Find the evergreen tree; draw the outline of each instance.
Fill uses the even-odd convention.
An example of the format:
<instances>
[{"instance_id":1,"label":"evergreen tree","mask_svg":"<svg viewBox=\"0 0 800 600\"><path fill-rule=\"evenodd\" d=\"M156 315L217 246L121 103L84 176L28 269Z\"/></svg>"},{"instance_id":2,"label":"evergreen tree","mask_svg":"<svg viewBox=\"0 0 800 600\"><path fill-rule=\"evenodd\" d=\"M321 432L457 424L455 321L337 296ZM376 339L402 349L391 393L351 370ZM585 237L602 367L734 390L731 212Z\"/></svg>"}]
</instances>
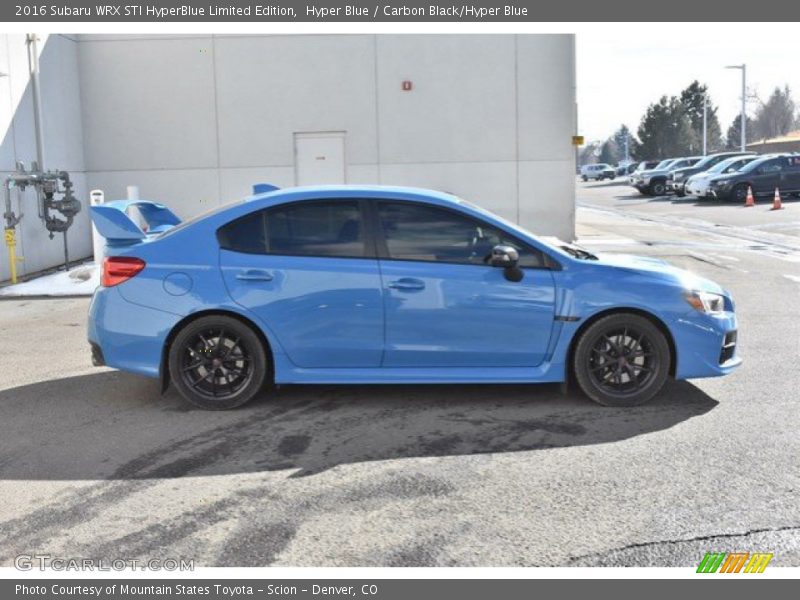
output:
<instances>
[{"instance_id":1,"label":"evergreen tree","mask_svg":"<svg viewBox=\"0 0 800 600\"><path fill-rule=\"evenodd\" d=\"M701 151L690 119L681 101L676 97L662 96L659 101L650 105L643 117L637 132L640 143L637 153L637 159L655 159L689 155Z\"/></svg>"},{"instance_id":2,"label":"evergreen tree","mask_svg":"<svg viewBox=\"0 0 800 600\"><path fill-rule=\"evenodd\" d=\"M727 131L726 140L726 149L731 150L739 150L741 147L741 116L737 115L733 120ZM746 143L753 141L753 133L754 129L753 124L753 120L748 116L746 116Z\"/></svg>"},{"instance_id":3,"label":"evergreen tree","mask_svg":"<svg viewBox=\"0 0 800 600\"><path fill-rule=\"evenodd\" d=\"M702 152L704 99L707 95L707 85L701 85L696 79L680 93L680 101L690 121L695 140L699 141L699 145L692 151L697 154ZM721 133L721 127L717 115L717 108L709 98L707 99L706 112L707 142L707 152L711 153L722 148L723 144Z\"/></svg>"}]
</instances>

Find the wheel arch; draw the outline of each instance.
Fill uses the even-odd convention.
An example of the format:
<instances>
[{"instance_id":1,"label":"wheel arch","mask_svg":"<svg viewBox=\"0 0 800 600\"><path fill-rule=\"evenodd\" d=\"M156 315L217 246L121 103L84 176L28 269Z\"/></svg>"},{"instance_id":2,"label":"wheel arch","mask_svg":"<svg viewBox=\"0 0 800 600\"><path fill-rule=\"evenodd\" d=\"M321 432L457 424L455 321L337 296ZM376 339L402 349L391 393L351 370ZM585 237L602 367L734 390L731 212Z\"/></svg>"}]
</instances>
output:
<instances>
[{"instance_id":1,"label":"wheel arch","mask_svg":"<svg viewBox=\"0 0 800 600\"><path fill-rule=\"evenodd\" d=\"M235 311L223 309L208 309L192 313L186 316L173 326L166 338L162 349L159 370L160 385L162 395L170 384L170 377L168 363L170 350L174 339L181 330L186 326L200 318L217 315L234 318L250 328L258 337L266 354L269 371L267 376L274 379L275 364L271 344L261 328L251 319Z\"/></svg>"},{"instance_id":2,"label":"wheel arch","mask_svg":"<svg viewBox=\"0 0 800 600\"><path fill-rule=\"evenodd\" d=\"M569 349L567 355L567 369L566 369L568 381L574 380L574 353L579 340L590 326L602 318L615 314L633 314L647 319L663 333L667 341L670 353L670 360L669 375L674 377L677 366L677 352L674 337L664 321L654 314L643 309L631 307L615 307L598 312L592 315L583 322L574 333L570 342Z\"/></svg>"}]
</instances>

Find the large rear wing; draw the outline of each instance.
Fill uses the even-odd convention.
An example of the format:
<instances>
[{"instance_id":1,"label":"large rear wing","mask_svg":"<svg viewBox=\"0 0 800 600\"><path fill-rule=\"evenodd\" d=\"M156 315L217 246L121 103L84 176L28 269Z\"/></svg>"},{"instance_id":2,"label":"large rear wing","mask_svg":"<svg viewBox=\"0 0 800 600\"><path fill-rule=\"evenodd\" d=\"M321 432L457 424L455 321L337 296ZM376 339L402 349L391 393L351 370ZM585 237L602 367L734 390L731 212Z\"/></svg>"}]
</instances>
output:
<instances>
[{"instance_id":1,"label":"large rear wing","mask_svg":"<svg viewBox=\"0 0 800 600\"><path fill-rule=\"evenodd\" d=\"M95 226L100 234L112 245L129 245L145 240L148 236L161 233L179 224L181 220L170 210L164 205L156 202L141 200L116 200L90 207L90 214ZM141 215L146 224L143 228L129 215L128 211L130 207L135 207Z\"/></svg>"}]
</instances>

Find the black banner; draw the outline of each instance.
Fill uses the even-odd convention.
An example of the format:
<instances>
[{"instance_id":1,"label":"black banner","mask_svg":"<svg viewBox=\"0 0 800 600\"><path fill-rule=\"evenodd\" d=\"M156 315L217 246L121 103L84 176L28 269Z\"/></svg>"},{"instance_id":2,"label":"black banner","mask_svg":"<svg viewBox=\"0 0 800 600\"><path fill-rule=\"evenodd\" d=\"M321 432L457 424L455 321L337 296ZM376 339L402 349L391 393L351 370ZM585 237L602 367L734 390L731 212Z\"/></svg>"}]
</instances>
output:
<instances>
[{"instance_id":1,"label":"black banner","mask_svg":"<svg viewBox=\"0 0 800 600\"><path fill-rule=\"evenodd\" d=\"M49 1L12 0L0 4L0 19L9 22L220 22L224 21L301 22L556 22L673 21L708 22L724 21L763 22L774 21L778 16L782 22L799 20L800 16L800 3L789 3L784 0L763 0L756 6L751 3L698 2L694 0L674 0L670 2L650 3L639 0L607 0L603 2L546 2L542 0L469 0L465 2L434 0L398 0L389 2L372 0L282 0L275 2L252 0L153 0L145 2L102 0L63 0Z\"/></svg>"},{"instance_id":2,"label":"black banner","mask_svg":"<svg viewBox=\"0 0 800 600\"><path fill-rule=\"evenodd\" d=\"M7 580L0 582L0 597L5 599L56 600L85 600L91 598L106 600L179 600L183 599L228 600L338 600L346 598L365 600L416 600L454 598L461 600L557 598L595 598L612 594L623 598L646 597L650 600L693 596L698 590L698 579L648 580L570 580L566 581L534 579L496 580L441 580L395 579L388 580L310 579L281 580L269 579L225 580L160 579L152 580L108 580L44 579L36 581L28 579L24 581ZM758 593L770 597L787 597L790 590L796 591L796 581L784 579L763 579L757 583L753 578L717 576L714 584L699 584L704 594L727 595L732 598ZM716 576L698 576L707 580Z\"/></svg>"}]
</instances>

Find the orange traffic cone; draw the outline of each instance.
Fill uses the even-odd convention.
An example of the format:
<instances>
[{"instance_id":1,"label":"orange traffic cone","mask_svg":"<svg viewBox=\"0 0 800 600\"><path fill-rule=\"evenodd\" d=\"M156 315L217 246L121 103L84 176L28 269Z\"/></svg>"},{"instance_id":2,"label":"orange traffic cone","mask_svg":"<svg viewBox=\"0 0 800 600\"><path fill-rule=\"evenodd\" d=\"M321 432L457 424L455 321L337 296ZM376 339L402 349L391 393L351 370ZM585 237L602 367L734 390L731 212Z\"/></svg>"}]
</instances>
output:
<instances>
[{"instance_id":1,"label":"orange traffic cone","mask_svg":"<svg viewBox=\"0 0 800 600\"><path fill-rule=\"evenodd\" d=\"M772 208L769 210L780 210L782 209L782 205L779 190L776 186L773 204Z\"/></svg>"},{"instance_id":2,"label":"orange traffic cone","mask_svg":"<svg viewBox=\"0 0 800 600\"><path fill-rule=\"evenodd\" d=\"M748 186L747 194L745 203L744 207L750 207L755 206L755 203L752 191L752 187Z\"/></svg>"}]
</instances>

